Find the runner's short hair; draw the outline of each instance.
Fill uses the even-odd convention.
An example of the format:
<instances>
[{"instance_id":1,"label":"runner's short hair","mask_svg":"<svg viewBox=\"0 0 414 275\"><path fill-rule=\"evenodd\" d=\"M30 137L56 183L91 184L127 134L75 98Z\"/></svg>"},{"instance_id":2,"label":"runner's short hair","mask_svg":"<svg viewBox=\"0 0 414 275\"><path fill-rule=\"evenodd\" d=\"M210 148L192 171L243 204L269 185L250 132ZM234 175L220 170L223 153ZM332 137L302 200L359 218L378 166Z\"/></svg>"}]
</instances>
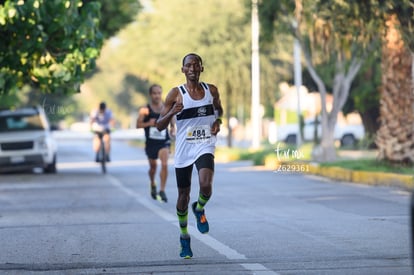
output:
<instances>
[{"instance_id":1,"label":"runner's short hair","mask_svg":"<svg viewBox=\"0 0 414 275\"><path fill-rule=\"evenodd\" d=\"M190 53L186 55L185 55L182 61L182 65L184 66L185 60L187 57L192 56L196 57L202 66L202 63L203 65L202 59L198 54L194 53Z\"/></svg>"},{"instance_id":2,"label":"runner's short hair","mask_svg":"<svg viewBox=\"0 0 414 275\"><path fill-rule=\"evenodd\" d=\"M99 105L99 109L101 110L105 110L106 108L106 103L105 102L101 102Z\"/></svg>"},{"instance_id":3,"label":"runner's short hair","mask_svg":"<svg viewBox=\"0 0 414 275\"><path fill-rule=\"evenodd\" d=\"M153 89L153 88L157 87L161 88L161 85L157 84L154 84L150 86L149 89L149 94L151 94Z\"/></svg>"}]
</instances>

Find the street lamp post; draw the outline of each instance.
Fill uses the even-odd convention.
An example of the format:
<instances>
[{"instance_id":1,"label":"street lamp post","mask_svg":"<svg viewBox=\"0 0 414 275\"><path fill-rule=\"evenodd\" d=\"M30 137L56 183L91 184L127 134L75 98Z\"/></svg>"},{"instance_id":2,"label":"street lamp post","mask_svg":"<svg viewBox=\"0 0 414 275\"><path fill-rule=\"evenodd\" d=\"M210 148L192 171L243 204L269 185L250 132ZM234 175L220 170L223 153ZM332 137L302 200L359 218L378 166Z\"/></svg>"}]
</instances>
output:
<instances>
[{"instance_id":1,"label":"street lamp post","mask_svg":"<svg viewBox=\"0 0 414 275\"><path fill-rule=\"evenodd\" d=\"M260 78L259 55L259 26L258 9L257 0L252 0L252 20L251 24L252 30L252 65L252 97L251 108L252 138L252 148L257 150L260 146L261 133L261 129L260 106Z\"/></svg>"},{"instance_id":2,"label":"street lamp post","mask_svg":"<svg viewBox=\"0 0 414 275\"><path fill-rule=\"evenodd\" d=\"M301 120L302 120L301 114L300 95L300 91L302 83L301 67L301 63L300 59L301 55L301 50L299 42L296 38L294 44L294 79L297 95L297 111L298 121L299 131L297 135L296 142L296 147L300 147L302 143L302 141Z\"/></svg>"}]
</instances>

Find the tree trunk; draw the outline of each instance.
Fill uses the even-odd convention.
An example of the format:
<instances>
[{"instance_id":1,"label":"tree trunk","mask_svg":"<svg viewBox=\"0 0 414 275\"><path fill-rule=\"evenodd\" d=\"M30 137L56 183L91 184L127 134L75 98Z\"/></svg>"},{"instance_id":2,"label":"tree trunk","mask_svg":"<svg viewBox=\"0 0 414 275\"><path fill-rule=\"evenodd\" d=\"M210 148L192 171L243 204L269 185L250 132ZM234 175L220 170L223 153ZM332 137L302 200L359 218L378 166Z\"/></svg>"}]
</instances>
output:
<instances>
[{"instance_id":1,"label":"tree trunk","mask_svg":"<svg viewBox=\"0 0 414 275\"><path fill-rule=\"evenodd\" d=\"M320 162L330 162L335 161L337 157L335 145L335 139L334 135L338 114L342 109L348 97L351 84L360 68L362 63L358 58L353 57L347 72L343 61L337 61L337 70L335 74L334 80L333 97L332 108L329 113L327 107L326 94L327 96L326 87L310 63L308 61L308 69L312 77L317 84L321 97L321 101L322 111L321 116L322 136L320 145L316 146L312 154L313 159Z\"/></svg>"},{"instance_id":2,"label":"tree trunk","mask_svg":"<svg viewBox=\"0 0 414 275\"><path fill-rule=\"evenodd\" d=\"M378 159L385 160L394 163L414 163L414 112L413 108L414 102L414 94L412 74L412 66L413 58L412 54L405 45L398 30L398 21L395 16L390 16L386 25L387 29L382 49L382 86L380 92L380 127L377 133L376 143L379 149Z\"/></svg>"},{"instance_id":3,"label":"tree trunk","mask_svg":"<svg viewBox=\"0 0 414 275\"><path fill-rule=\"evenodd\" d=\"M358 113L360 116L366 132L369 138L370 135L372 137L378 131L379 127L379 120L378 122L379 114L379 107L374 107Z\"/></svg>"},{"instance_id":4,"label":"tree trunk","mask_svg":"<svg viewBox=\"0 0 414 275\"><path fill-rule=\"evenodd\" d=\"M367 140L367 142L365 146L370 149L374 149L378 147L377 146L374 138L379 128L379 120L378 122L379 114L379 107L374 107L359 113L361 117L363 125L365 129L365 133Z\"/></svg>"},{"instance_id":5,"label":"tree trunk","mask_svg":"<svg viewBox=\"0 0 414 275\"><path fill-rule=\"evenodd\" d=\"M336 117L332 121L332 112L324 117L322 115L322 132L320 144L316 145L312 153L312 156L315 161L328 162L335 161L337 157L335 145L334 134L334 130L336 123Z\"/></svg>"}]
</instances>

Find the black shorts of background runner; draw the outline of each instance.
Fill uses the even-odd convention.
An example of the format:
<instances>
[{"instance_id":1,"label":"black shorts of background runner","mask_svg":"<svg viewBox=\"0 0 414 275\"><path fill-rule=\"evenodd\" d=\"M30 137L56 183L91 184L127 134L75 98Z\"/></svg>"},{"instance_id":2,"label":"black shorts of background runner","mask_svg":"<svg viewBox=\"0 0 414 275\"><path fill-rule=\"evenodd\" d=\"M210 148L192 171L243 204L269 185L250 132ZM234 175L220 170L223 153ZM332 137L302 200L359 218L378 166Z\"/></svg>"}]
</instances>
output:
<instances>
[{"instance_id":1,"label":"black shorts of background runner","mask_svg":"<svg viewBox=\"0 0 414 275\"><path fill-rule=\"evenodd\" d=\"M169 149L171 145L170 142L167 142L163 143L153 143L150 145L146 145L145 148L145 152L148 158L151 159L158 159L158 153L161 149L166 148L168 148Z\"/></svg>"}]
</instances>

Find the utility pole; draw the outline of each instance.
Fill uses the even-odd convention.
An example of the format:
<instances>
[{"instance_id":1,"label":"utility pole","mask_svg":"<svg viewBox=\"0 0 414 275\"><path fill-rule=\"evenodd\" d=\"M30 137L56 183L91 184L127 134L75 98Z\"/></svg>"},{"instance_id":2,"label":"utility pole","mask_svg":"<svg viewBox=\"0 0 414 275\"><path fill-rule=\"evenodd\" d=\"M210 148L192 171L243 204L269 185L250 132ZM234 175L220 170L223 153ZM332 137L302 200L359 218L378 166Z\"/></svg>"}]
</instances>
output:
<instances>
[{"instance_id":1,"label":"utility pole","mask_svg":"<svg viewBox=\"0 0 414 275\"><path fill-rule=\"evenodd\" d=\"M302 82L301 61L301 47L299 43L298 39L295 38L294 45L294 81L296 89L297 95L297 112L299 131L296 138L296 146L299 147L301 146L302 142L301 119L302 120L301 110L300 99L300 93Z\"/></svg>"},{"instance_id":2,"label":"utility pole","mask_svg":"<svg viewBox=\"0 0 414 275\"><path fill-rule=\"evenodd\" d=\"M252 71L252 91L251 114L251 119L252 127L251 131L252 135L252 148L257 150L260 146L261 134L261 123L260 100L260 78L259 55L259 28L258 7L257 0L252 0L252 16L251 20L252 36L252 63L251 67Z\"/></svg>"},{"instance_id":3,"label":"utility pole","mask_svg":"<svg viewBox=\"0 0 414 275\"><path fill-rule=\"evenodd\" d=\"M299 27L300 27L302 8L302 0L295 0L295 21L293 22L296 34L294 42L294 81L296 89L297 95L297 108L298 124L299 130L298 134L296 138L296 147L300 147L302 143L302 133L301 124L302 118L300 100L300 91L302 84L302 80L301 57L301 48L300 43L297 36L300 32Z\"/></svg>"}]
</instances>

